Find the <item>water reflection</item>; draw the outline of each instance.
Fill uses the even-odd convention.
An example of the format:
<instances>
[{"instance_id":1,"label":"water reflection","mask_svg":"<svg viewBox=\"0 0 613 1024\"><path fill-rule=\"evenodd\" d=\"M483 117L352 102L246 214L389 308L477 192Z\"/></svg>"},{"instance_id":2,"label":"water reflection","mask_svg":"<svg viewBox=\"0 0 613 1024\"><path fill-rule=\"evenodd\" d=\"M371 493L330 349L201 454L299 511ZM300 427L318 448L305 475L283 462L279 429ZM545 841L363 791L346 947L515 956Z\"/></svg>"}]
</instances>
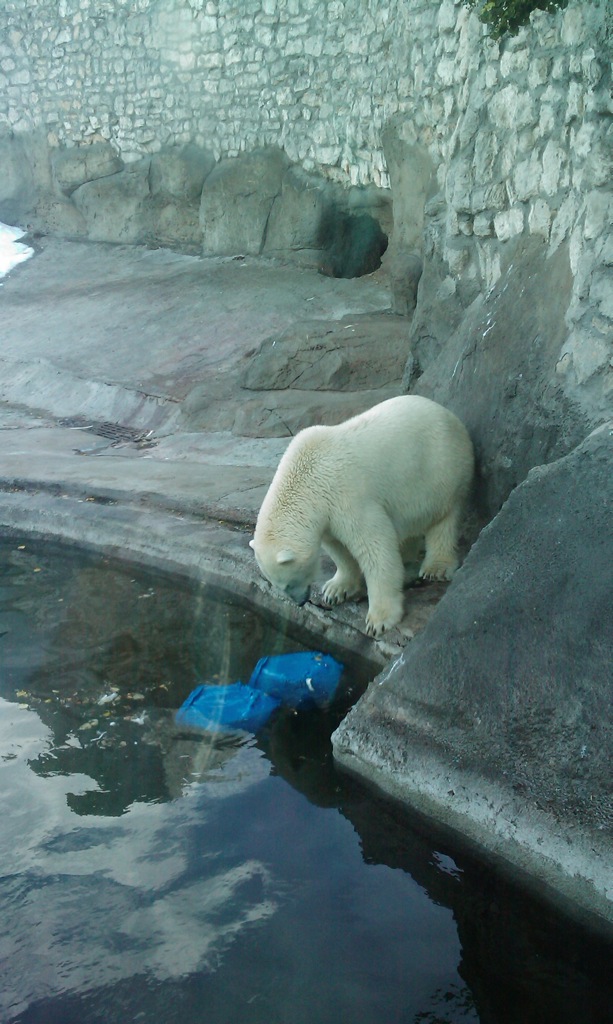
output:
<instances>
[{"instance_id":1,"label":"water reflection","mask_svg":"<svg viewBox=\"0 0 613 1024\"><path fill-rule=\"evenodd\" d=\"M205 777L237 751L237 744L175 728L174 712L196 683L247 679L261 652L278 653L288 648L303 649L298 641L280 636L271 622L241 606L220 601L219 596L187 587L181 589L164 577L148 579L104 560L95 564L77 562L68 553L62 558L44 557L40 551L20 545L5 553L9 565L4 575L6 599L2 622L9 628L2 641L5 672L2 692L34 710L49 730L49 739L29 761L32 770L42 776L85 775L95 782L85 791L68 794L70 808L80 814L122 815L135 801L167 800L179 795L194 778Z\"/></svg>"},{"instance_id":2,"label":"water reflection","mask_svg":"<svg viewBox=\"0 0 613 1024\"><path fill-rule=\"evenodd\" d=\"M610 995L603 944L576 933L465 854L335 770L328 738L343 709L297 715L284 710L260 736L211 737L175 727L173 711L198 681L246 679L260 655L300 649L299 639L279 635L273 624L253 612L175 583L96 560L46 553L13 542L0 551L0 649L2 672L0 683L0 863L0 1019L21 1024L143 1020L246 1024L356 1022L538 1024L597 1024Z\"/></svg>"},{"instance_id":3,"label":"water reflection","mask_svg":"<svg viewBox=\"0 0 613 1024\"><path fill-rule=\"evenodd\" d=\"M86 992L142 973L159 979L178 978L215 964L244 928L265 921L274 912L276 899L271 874L262 861L217 849L217 843L206 836L207 828L215 835L217 815L209 812L204 791L170 804L136 802L122 818L89 817L86 825L71 812L72 797L92 785L88 777L63 774L38 778L29 770L26 749L33 747L34 735L22 726L17 744L27 737L23 756L12 757L9 776L3 771L2 811L11 828L3 830L0 846L3 870L0 892L3 919L2 1018L25 1012L29 1005L64 992ZM239 761L250 786L267 773L259 752L247 746L235 758L234 774Z\"/></svg>"}]
</instances>

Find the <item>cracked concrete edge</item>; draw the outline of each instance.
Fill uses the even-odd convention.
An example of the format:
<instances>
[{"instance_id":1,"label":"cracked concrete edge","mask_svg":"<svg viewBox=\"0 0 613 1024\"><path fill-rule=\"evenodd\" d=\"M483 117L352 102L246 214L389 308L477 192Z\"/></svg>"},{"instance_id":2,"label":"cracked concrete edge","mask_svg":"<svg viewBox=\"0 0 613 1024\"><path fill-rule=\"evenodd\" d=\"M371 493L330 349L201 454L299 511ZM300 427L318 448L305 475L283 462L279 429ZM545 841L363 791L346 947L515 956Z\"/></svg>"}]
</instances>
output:
<instances>
[{"instance_id":1,"label":"cracked concrete edge","mask_svg":"<svg viewBox=\"0 0 613 1024\"><path fill-rule=\"evenodd\" d=\"M182 509L174 510L117 502L111 499L54 493L29 488L22 491L0 491L0 531L12 535L73 545L133 564L169 573L220 590L228 597L245 601L273 619L280 629L289 632L303 643L360 663L365 678L373 678L402 648L389 641L375 641L336 615L334 610L326 610L310 603L300 607L278 597L255 570L247 539L247 514L242 518L239 510L233 522L228 515L196 516Z\"/></svg>"},{"instance_id":2,"label":"cracked concrete edge","mask_svg":"<svg viewBox=\"0 0 613 1024\"><path fill-rule=\"evenodd\" d=\"M444 753L416 734L399 744L396 763L390 763L390 733L394 733L394 722L374 712L365 714L362 700L359 715L351 710L332 736L334 758L341 768L373 786L383 794L448 828L459 841L471 843L509 875L521 876L521 884L538 893L573 918L609 936L613 935L613 876L611 872L610 844L594 832L559 823L553 814L530 806L499 782L451 763ZM356 729L362 736L361 742L356 744ZM367 757L356 752L356 748L367 753Z\"/></svg>"}]
</instances>

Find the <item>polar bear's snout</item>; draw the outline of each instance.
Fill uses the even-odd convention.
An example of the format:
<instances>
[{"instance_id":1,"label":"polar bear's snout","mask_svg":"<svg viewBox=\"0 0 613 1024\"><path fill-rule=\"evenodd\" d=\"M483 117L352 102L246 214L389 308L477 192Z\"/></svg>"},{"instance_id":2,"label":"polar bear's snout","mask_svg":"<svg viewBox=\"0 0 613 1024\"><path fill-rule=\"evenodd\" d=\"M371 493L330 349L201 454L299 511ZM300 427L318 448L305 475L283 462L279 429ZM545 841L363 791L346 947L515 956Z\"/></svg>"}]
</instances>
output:
<instances>
[{"instance_id":1,"label":"polar bear's snout","mask_svg":"<svg viewBox=\"0 0 613 1024\"><path fill-rule=\"evenodd\" d=\"M301 561L293 550L284 548L270 552L256 547L255 538L249 542L254 552L259 569L265 578L275 587L281 591L295 603L302 607L309 599L311 590L311 582L316 572L318 558L312 558Z\"/></svg>"},{"instance_id":2,"label":"polar bear's snout","mask_svg":"<svg viewBox=\"0 0 613 1024\"><path fill-rule=\"evenodd\" d=\"M303 606L309 599L311 590L310 586L305 587L288 585L285 589L285 593L299 606Z\"/></svg>"}]
</instances>

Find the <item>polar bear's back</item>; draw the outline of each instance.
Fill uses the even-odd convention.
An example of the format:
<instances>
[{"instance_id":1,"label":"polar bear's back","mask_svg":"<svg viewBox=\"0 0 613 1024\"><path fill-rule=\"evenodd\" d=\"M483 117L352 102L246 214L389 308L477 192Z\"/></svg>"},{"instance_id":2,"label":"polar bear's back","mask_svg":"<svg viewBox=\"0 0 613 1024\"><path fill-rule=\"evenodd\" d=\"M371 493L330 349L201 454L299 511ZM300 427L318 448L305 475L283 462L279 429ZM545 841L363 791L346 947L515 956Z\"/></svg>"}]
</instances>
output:
<instances>
[{"instance_id":1,"label":"polar bear's back","mask_svg":"<svg viewBox=\"0 0 613 1024\"><path fill-rule=\"evenodd\" d=\"M289 485L295 500L306 486L328 505L334 518L343 516L350 508L373 499L387 510L400 534L408 535L413 529L421 533L421 524L444 515L452 506L464 501L472 479L474 458L472 443L464 425L453 413L429 399L419 396L400 396L388 400L338 425L308 427L295 437L284 456L280 477Z\"/></svg>"},{"instance_id":2,"label":"polar bear's back","mask_svg":"<svg viewBox=\"0 0 613 1024\"><path fill-rule=\"evenodd\" d=\"M439 476L445 476L451 486L453 481L459 482L467 475L472 478L473 464L473 449L468 432L458 417L442 406L422 396L400 396L384 402L334 428L342 441L339 448L358 457L366 472L371 468L380 484L384 476L393 484L409 479L417 480L425 474L432 480Z\"/></svg>"}]
</instances>

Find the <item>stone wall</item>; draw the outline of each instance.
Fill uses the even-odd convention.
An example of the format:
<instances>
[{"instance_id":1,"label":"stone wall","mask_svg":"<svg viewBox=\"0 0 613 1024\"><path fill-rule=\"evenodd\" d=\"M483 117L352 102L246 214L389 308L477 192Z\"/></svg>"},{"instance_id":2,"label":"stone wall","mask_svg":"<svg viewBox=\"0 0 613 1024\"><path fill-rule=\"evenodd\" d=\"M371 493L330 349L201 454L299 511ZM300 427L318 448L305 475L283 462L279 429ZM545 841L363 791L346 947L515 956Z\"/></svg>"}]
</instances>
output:
<instances>
[{"instance_id":1,"label":"stone wall","mask_svg":"<svg viewBox=\"0 0 613 1024\"><path fill-rule=\"evenodd\" d=\"M386 115L399 104L388 105L391 88L389 57L398 28L395 3L386 4L376 0L331 0L324 9L313 0L6 0L0 14L0 94L0 120L21 133L44 125L53 144L74 144L102 138L113 141L126 163L167 146L193 142L212 150L217 159L271 144L284 148L289 158L309 169L319 165L348 181L388 184L379 136Z\"/></svg>"},{"instance_id":2,"label":"stone wall","mask_svg":"<svg viewBox=\"0 0 613 1024\"><path fill-rule=\"evenodd\" d=\"M413 356L426 371L477 298L486 297L502 286L510 287L528 241L539 250L531 269L532 277L549 276L548 265L554 257L568 264L568 282L555 295L542 288L536 304L563 314L563 334L553 375L562 392L573 402L579 402L596 421L610 409L613 317L613 231L613 98L611 90L612 11L605 4L573 3L558 16L533 15L530 27L499 44L481 38L473 18L463 7L446 0L438 9L435 34L422 55L423 67L431 69L422 83L418 117L409 121L403 113L396 116L397 135L408 140L399 167L411 152L426 149L433 166L425 210L422 249L428 274L422 283L421 304L413 329ZM480 338L472 337L471 346L487 350L496 317L484 315ZM506 322L510 342L515 342L513 321ZM418 68L420 58L412 53L412 68ZM516 309L525 304L518 288Z\"/></svg>"},{"instance_id":3,"label":"stone wall","mask_svg":"<svg viewBox=\"0 0 613 1024\"><path fill-rule=\"evenodd\" d=\"M85 202L77 212L58 201L45 150L108 142L126 167L141 167L141 177L117 180L133 206L152 194L146 161L154 154L190 145L218 162L263 147L278 147L298 169L347 186L391 187L395 224L387 259L403 278L403 256L417 254L426 266L412 337L413 353L407 380L426 370L471 303L503 280L518 238L540 240L544 260L564 250L569 262L569 286L556 303L565 316L565 335L555 360L561 388L597 415L608 401L613 332L612 237L611 8L602 0L571 0L568 9L553 16L537 12L518 36L495 43L460 0L330 0L323 13L317 0L28 0L4 0L0 13L0 152L4 173L0 188L0 216L33 204L33 193L50 192L33 222L44 229L94 237ZM165 209L156 241L198 244L202 226L191 211ZM35 177L28 193L7 138L22 143ZM145 230L133 228L115 240L149 241ZM104 201L113 203L113 185L104 184ZM6 204L12 193L21 190L22 203ZM409 292L414 297L414 267Z\"/></svg>"}]
</instances>

